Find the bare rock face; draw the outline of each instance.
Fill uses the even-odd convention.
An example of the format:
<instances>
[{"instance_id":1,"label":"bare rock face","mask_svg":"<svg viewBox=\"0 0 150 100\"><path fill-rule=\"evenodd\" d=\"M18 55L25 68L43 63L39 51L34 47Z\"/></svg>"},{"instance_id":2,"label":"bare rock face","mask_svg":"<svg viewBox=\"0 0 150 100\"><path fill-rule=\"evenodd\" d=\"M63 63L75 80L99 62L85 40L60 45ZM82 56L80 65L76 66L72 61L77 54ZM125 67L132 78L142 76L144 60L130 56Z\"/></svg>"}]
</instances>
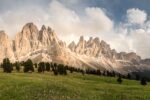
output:
<instances>
[{"instance_id":1,"label":"bare rock face","mask_svg":"<svg viewBox=\"0 0 150 100\"><path fill-rule=\"evenodd\" d=\"M39 30L39 34L38 38L42 45L42 46L47 47L53 44L54 43L58 43L59 42L57 37L54 31L49 27L47 28L43 25L40 31Z\"/></svg>"},{"instance_id":2,"label":"bare rock face","mask_svg":"<svg viewBox=\"0 0 150 100\"><path fill-rule=\"evenodd\" d=\"M23 27L22 31L17 34L15 38L15 53L17 57L23 56L32 51L38 49L39 45L38 37L38 33L39 35L37 27L32 23L28 23Z\"/></svg>"},{"instance_id":3,"label":"bare rock face","mask_svg":"<svg viewBox=\"0 0 150 100\"><path fill-rule=\"evenodd\" d=\"M12 42L8 37L4 31L0 31L0 61L2 62L3 59L6 58L6 57L12 59L10 60L14 60L13 46Z\"/></svg>"},{"instance_id":4,"label":"bare rock face","mask_svg":"<svg viewBox=\"0 0 150 100\"><path fill-rule=\"evenodd\" d=\"M66 43L58 39L58 38L55 32L49 27L47 27L43 25L40 30L32 23L27 23L23 28L16 36L14 40L10 40L4 31L0 31L0 62L6 57L10 58L12 62L16 60L23 61L28 59L32 59L34 62L47 61L59 63L75 67L79 67L85 69L87 68L98 69L114 71L123 72L133 71L137 69L135 66L139 66L142 63L148 62L144 60L141 61L141 60L140 56L133 52L129 53L123 52L118 53L115 49L111 49L109 44L108 44L104 41L99 39L98 37L94 38L90 37L89 40L86 41L83 36L81 36L78 43L73 42L66 46Z\"/></svg>"},{"instance_id":5,"label":"bare rock face","mask_svg":"<svg viewBox=\"0 0 150 100\"><path fill-rule=\"evenodd\" d=\"M128 53L124 52L121 52L116 55L116 59L121 60L129 61L133 62L137 62L137 63L141 61L141 57L136 54L137 53L132 52Z\"/></svg>"},{"instance_id":6,"label":"bare rock face","mask_svg":"<svg viewBox=\"0 0 150 100\"><path fill-rule=\"evenodd\" d=\"M84 52L86 41L85 41L83 36L81 36L77 45L75 49L75 52L79 54L84 54Z\"/></svg>"},{"instance_id":7,"label":"bare rock face","mask_svg":"<svg viewBox=\"0 0 150 100\"><path fill-rule=\"evenodd\" d=\"M76 47L76 45L74 41L72 41L68 46L69 49L74 52Z\"/></svg>"}]
</instances>

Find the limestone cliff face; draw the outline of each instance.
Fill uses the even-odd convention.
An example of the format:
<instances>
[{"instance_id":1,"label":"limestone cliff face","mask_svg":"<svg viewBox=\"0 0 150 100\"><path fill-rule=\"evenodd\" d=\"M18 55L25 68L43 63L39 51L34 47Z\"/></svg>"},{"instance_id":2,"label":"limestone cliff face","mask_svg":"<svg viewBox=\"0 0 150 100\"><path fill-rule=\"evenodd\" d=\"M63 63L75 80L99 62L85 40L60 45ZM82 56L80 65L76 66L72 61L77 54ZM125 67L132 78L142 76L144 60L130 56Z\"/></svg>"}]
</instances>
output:
<instances>
[{"instance_id":1,"label":"limestone cliff face","mask_svg":"<svg viewBox=\"0 0 150 100\"><path fill-rule=\"evenodd\" d=\"M12 41L8 38L7 34L3 31L0 31L0 61L1 61L5 58L7 57L11 59L12 60L14 60L13 45Z\"/></svg>"},{"instance_id":2,"label":"limestone cliff face","mask_svg":"<svg viewBox=\"0 0 150 100\"><path fill-rule=\"evenodd\" d=\"M37 26L32 23L26 23L28 24L24 25L21 31L17 33L14 40L10 40L4 31L0 31L0 62L6 57L10 58L12 62L17 60L22 61L29 59L33 59L33 62L38 62L43 61L48 62L52 61L54 62L61 63L75 67L85 68L89 68L107 70L114 70L120 72L126 72L129 70L137 70L136 66L141 64L141 58L137 54L133 52L129 53L123 52L118 53L115 49L111 49L109 43L108 45L105 41L101 40L97 37L93 38L91 37L86 41L83 36L81 36L77 44L74 42L70 43L67 47L66 43L58 39L58 38L55 32L49 27L47 27L43 25L40 29L40 31L37 27ZM142 61L142 65L143 63L145 61Z\"/></svg>"},{"instance_id":3,"label":"limestone cliff face","mask_svg":"<svg viewBox=\"0 0 150 100\"><path fill-rule=\"evenodd\" d=\"M39 33L37 27L32 23L28 23L23 27L22 31L17 34L15 38L15 53L17 57L23 56L32 51L38 49L38 48L40 45L39 40L38 42L38 37Z\"/></svg>"},{"instance_id":4,"label":"limestone cliff face","mask_svg":"<svg viewBox=\"0 0 150 100\"><path fill-rule=\"evenodd\" d=\"M73 42L68 45L70 46L68 46L71 51L74 52L78 54L85 55L93 57L100 57L102 56L109 59L122 60L131 61L135 62L133 61L139 62L141 59L142 58L135 53L133 52L128 53L124 52L117 53L115 49L111 49L109 43L108 45L105 41L101 40L101 42L98 37L94 38L90 37L88 41L85 41L83 36L81 36L78 43L77 44L77 45Z\"/></svg>"}]
</instances>

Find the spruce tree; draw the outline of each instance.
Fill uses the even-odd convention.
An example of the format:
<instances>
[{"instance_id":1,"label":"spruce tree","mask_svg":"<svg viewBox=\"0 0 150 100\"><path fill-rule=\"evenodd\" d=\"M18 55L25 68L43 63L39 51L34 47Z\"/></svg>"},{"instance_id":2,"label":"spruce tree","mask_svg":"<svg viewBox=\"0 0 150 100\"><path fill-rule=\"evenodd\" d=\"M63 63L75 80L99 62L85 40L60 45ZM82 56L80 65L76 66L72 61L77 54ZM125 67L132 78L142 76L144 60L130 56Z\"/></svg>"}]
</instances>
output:
<instances>
[{"instance_id":1,"label":"spruce tree","mask_svg":"<svg viewBox=\"0 0 150 100\"><path fill-rule=\"evenodd\" d=\"M39 65L38 70L38 72L41 72L39 73L43 72L44 74L45 68L45 63L43 62L41 62L37 65Z\"/></svg>"},{"instance_id":2,"label":"spruce tree","mask_svg":"<svg viewBox=\"0 0 150 100\"><path fill-rule=\"evenodd\" d=\"M47 62L45 65L46 67L46 71L48 71L49 73L50 69L50 63Z\"/></svg>"},{"instance_id":3,"label":"spruce tree","mask_svg":"<svg viewBox=\"0 0 150 100\"><path fill-rule=\"evenodd\" d=\"M24 64L24 72L30 72L28 71L34 72L34 69L33 64L31 59L29 59L25 62L24 62L23 66Z\"/></svg>"},{"instance_id":4,"label":"spruce tree","mask_svg":"<svg viewBox=\"0 0 150 100\"><path fill-rule=\"evenodd\" d=\"M141 85L147 85L146 78L142 78L141 81Z\"/></svg>"},{"instance_id":5,"label":"spruce tree","mask_svg":"<svg viewBox=\"0 0 150 100\"><path fill-rule=\"evenodd\" d=\"M17 71L19 72L20 70L20 63L19 62L15 62L15 66Z\"/></svg>"},{"instance_id":6,"label":"spruce tree","mask_svg":"<svg viewBox=\"0 0 150 100\"><path fill-rule=\"evenodd\" d=\"M4 60L3 58L3 65L2 63L3 71L7 73L11 73L13 69L12 64L10 62L9 58L5 58Z\"/></svg>"}]
</instances>

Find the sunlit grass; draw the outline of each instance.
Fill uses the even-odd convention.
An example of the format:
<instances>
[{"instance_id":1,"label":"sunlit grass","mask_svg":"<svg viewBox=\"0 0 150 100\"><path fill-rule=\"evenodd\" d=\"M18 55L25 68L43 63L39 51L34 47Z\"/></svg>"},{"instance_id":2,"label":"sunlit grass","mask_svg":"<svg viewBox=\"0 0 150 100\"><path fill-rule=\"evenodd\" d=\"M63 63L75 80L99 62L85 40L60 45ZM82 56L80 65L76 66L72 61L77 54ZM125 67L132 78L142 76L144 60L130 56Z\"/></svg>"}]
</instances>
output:
<instances>
[{"instance_id":1,"label":"sunlit grass","mask_svg":"<svg viewBox=\"0 0 150 100\"><path fill-rule=\"evenodd\" d=\"M118 84L116 81L117 78L99 76L89 75L83 75L79 73L68 74L67 76L54 76L53 73L46 73L42 74L36 73L16 73L14 72L10 74L0 72L0 100L149 100L150 98L150 86L149 82L148 85L144 86L140 85L140 81L127 80L123 80L123 84Z\"/></svg>"}]
</instances>

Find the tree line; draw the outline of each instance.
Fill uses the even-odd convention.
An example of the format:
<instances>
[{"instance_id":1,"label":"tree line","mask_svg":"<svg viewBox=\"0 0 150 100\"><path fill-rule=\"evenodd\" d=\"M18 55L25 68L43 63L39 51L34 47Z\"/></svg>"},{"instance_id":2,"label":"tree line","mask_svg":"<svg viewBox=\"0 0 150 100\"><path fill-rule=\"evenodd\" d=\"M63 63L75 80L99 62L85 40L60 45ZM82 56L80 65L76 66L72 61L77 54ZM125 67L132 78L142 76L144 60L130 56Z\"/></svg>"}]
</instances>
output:
<instances>
[{"instance_id":1,"label":"tree line","mask_svg":"<svg viewBox=\"0 0 150 100\"><path fill-rule=\"evenodd\" d=\"M117 82L121 84L123 82L122 78L127 79L132 79L131 75L129 72L127 75L123 75L119 73L118 72L105 70L101 71L100 69L96 70L92 69L86 69L84 70L80 68L76 68L74 67L61 64L45 62L35 63L33 64L32 60L30 59L28 59L28 60L24 62L25 61L20 62L16 61L15 63L11 63L9 59L10 58L5 58L2 63L1 66L3 68L3 72L7 73L11 73L14 69L15 67L16 71L20 72L21 68L22 65L23 67L23 71L24 73L33 72L35 71L35 67L36 68L38 73L44 73L45 71L50 72L50 71L54 73L54 75L67 75L68 72L72 73L74 72L81 73L83 75L87 74L91 74L100 76L117 77L118 77ZM146 85L147 83L147 79L145 77L141 77L137 74L136 73L135 78L136 80L140 80L142 85Z\"/></svg>"}]
</instances>

